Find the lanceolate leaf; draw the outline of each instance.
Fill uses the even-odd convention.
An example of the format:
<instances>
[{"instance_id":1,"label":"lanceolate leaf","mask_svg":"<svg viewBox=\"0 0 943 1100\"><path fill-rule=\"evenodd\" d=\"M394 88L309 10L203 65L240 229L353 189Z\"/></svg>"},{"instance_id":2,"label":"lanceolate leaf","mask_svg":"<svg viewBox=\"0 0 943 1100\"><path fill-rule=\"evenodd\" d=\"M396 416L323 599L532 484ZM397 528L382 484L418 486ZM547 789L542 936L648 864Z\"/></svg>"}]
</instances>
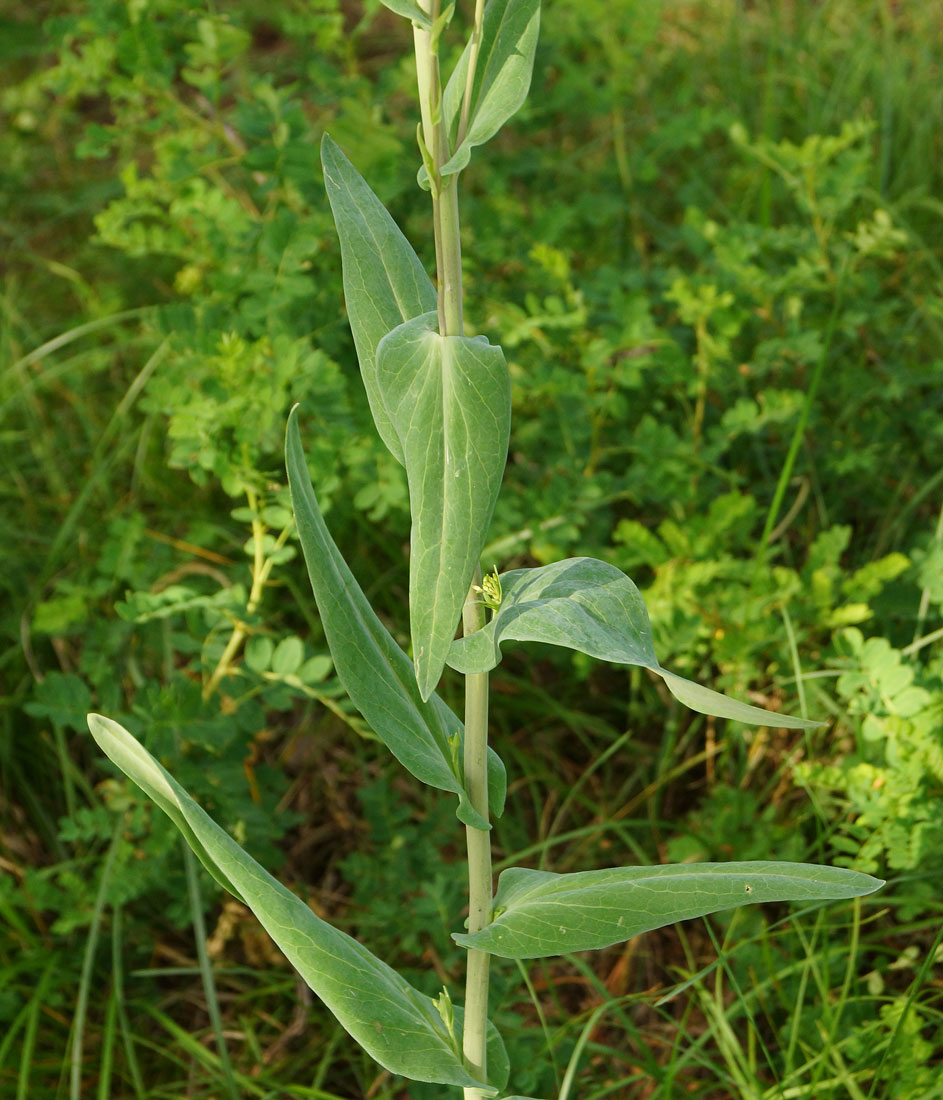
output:
<instances>
[{"instance_id":1,"label":"lanceolate leaf","mask_svg":"<svg viewBox=\"0 0 943 1100\"><path fill-rule=\"evenodd\" d=\"M476 934L452 934L461 946L515 959L534 958L605 947L665 925L727 909L762 902L830 900L851 898L869 894L882 886L884 881L848 869L786 862L741 862L629 867L563 874L518 868L507 869L501 874L494 904L496 920Z\"/></svg>"},{"instance_id":2,"label":"lanceolate leaf","mask_svg":"<svg viewBox=\"0 0 943 1100\"><path fill-rule=\"evenodd\" d=\"M472 148L485 143L519 110L526 98L530 86L540 21L540 0L490 0L485 10L481 45L477 63L467 132L463 141L442 170L443 176L460 171L468 164ZM465 92L471 49L470 44L462 55L447 85L443 98L443 110L452 141L456 136L456 128Z\"/></svg>"},{"instance_id":3,"label":"lanceolate leaf","mask_svg":"<svg viewBox=\"0 0 943 1100\"><path fill-rule=\"evenodd\" d=\"M391 1072L417 1080L467 1087L479 1084L467 1073L460 1055L444 1027L434 1003L354 939L325 922L243 851L231 836L219 827L128 731L110 719L92 713L88 719L92 735L110 759L172 818L205 866L242 901L249 906L295 968L345 1028L375 1060ZM500 1050L496 1048L496 1069L502 1070ZM493 1085L503 1088L499 1073Z\"/></svg>"},{"instance_id":4,"label":"lanceolate leaf","mask_svg":"<svg viewBox=\"0 0 943 1100\"><path fill-rule=\"evenodd\" d=\"M312 487L300 439L296 407L289 417L286 441L286 464L299 536L326 637L339 679L364 718L395 756L415 776L429 785L458 794L460 819L481 829L488 825L470 806L460 775L462 723L436 694L426 702L420 696L412 663L375 614L327 530ZM489 750L489 797L493 815L501 816L506 782L503 764L494 752Z\"/></svg>"},{"instance_id":5,"label":"lanceolate leaf","mask_svg":"<svg viewBox=\"0 0 943 1100\"><path fill-rule=\"evenodd\" d=\"M516 570L501 575L502 600L493 618L482 630L452 643L447 664L461 672L484 672L496 666L501 658L500 646L506 640L539 641L575 649L605 661L647 667L661 677L672 694L690 708L698 712L751 724L790 728L813 728L820 723L769 711L731 699L661 668L654 651L648 614L642 598L633 582L613 565L593 558L570 558L540 568Z\"/></svg>"},{"instance_id":6,"label":"lanceolate leaf","mask_svg":"<svg viewBox=\"0 0 943 1100\"><path fill-rule=\"evenodd\" d=\"M483 338L441 337L436 330L436 313L429 313L401 325L382 339L377 354L377 378L383 399L404 451L412 513L410 576L410 618L416 675L422 697L427 700L438 683L490 522L506 462L510 422L510 381L502 350Z\"/></svg>"},{"instance_id":7,"label":"lanceolate leaf","mask_svg":"<svg viewBox=\"0 0 943 1100\"><path fill-rule=\"evenodd\" d=\"M395 458L403 462L402 448L378 392L376 377L376 351L381 338L404 321L435 309L437 305L436 292L418 257L380 201L333 140L325 134L321 148L325 184L341 246L344 288L347 312L370 408L380 436Z\"/></svg>"}]
</instances>

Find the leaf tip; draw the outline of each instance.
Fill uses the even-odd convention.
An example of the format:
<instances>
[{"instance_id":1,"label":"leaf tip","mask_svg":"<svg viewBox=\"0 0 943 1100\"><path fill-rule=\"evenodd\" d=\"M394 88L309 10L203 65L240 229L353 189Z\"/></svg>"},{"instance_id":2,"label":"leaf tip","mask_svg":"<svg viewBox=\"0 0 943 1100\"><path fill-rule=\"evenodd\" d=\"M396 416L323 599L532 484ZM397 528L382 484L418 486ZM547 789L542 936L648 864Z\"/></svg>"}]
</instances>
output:
<instances>
[{"instance_id":1,"label":"leaf tip","mask_svg":"<svg viewBox=\"0 0 943 1100\"><path fill-rule=\"evenodd\" d=\"M95 712L90 712L85 716L90 733L97 738L97 731L102 732L107 729L110 720L104 716Z\"/></svg>"},{"instance_id":2,"label":"leaf tip","mask_svg":"<svg viewBox=\"0 0 943 1100\"><path fill-rule=\"evenodd\" d=\"M427 703L435 690L437 682L429 673L428 665L424 665L421 669L416 667L416 679L422 701Z\"/></svg>"},{"instance_id":3,"label":"leaf tip","mask_svg":"<svg viewBox=\"0 0 943 1100\"><path fill-rule=\"evenodd\" d=\"M290 410L286 422L286 456L291 446L300 446L300 430L298 422L298 411L300 407L300 403L295 403Z\"/></svg>"}]
</instances>

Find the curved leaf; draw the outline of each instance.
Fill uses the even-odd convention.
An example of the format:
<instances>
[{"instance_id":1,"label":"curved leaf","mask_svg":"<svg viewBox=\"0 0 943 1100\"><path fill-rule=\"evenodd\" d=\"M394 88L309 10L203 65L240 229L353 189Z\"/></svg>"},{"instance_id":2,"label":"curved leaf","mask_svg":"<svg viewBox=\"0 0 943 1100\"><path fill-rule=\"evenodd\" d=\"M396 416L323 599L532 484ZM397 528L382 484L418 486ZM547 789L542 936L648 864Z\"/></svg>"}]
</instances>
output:
<instances>
[{"instance_id":1,"label":"curved leaf","mask_svg":"<svg viewBox=\"0 0 943 1100\"><path fill-rule=\"evenodd\" d=\"M565 874L518 868L502 872L494 902L496 919L476 934L452 934L455 941L465 947L513 959L535 958L604 947L669 924L731 908L763 902L830 900L853 898L871 893L883 885L883 881L849 869L785 862L731 862L617 868Z\"/></svg>"},{"instance_id":2,"label":"curved leaf","mask_svg":"<svg viewBox=\"0 0 943 1100\"><path fill-rule=\"evenodd\" d=\"M462 673L488 671L501 661L501 644L506 640L538 641L574 649L608 662L644 666L663 678L668 688L682 703L695 711L746 723L784 728L814 728L822 723L773 712L734 700L663 669L655 656L647 610L636 585L613 564L579 556L534 569L513 570L500 576L502 600L491 621L480 631L451 643L447 664Z\"/></svg>"},{"instance_id":3,"label":"curved leaf","mask_svg":"<svg viewBox=\"0 0 943 1100\"><path fill-rule=\"evenodd\" d=\"M467 131L463 141L442 170L442 175L449 175L462 170L469 162L472 149L490 140L524 103L530 86L540 23L540 0L490 0L485 9L480 48L476 68ZM443 94L443 113L453 141L456 136L455 131L465 92L471 48L470 43L460 58Z\"/></svg>"},{"instance_id":4,"label":"curved leaf","mask_svg":"<svg viewBox=\"0 0 943 1100\"><path fill-rule=\"evenodd\" d=\"M472 808L460 777L461 745L464 734L462 722L436 694L426 701L421 698L410 660L377 617L334 542L324 522L309 476L300 437L296 407L289 416L286 438L286 465L299 537L323 627L339 679L363 717L403 766L424 783L459 795L459 819L480 829L489 826ZM493 815L502 813L506 779L502 761L489 749L489 796Z\"/></svg>"},{"instance_id":5,"label":"curved leaf","mask_svg":"<svg viewBox=\"0 0 943 1100\"><path fill-rule=\"evenodd\" d=\"M404 453L411 502L410 617L416 676L423 699L429 698L441 675L492 515L506 461L510 424L510 379L503 352L483 337L443 337L436 332L437 316L432 312L404 323L383 338L377 352L377 383Z\"/></svg>"},{"instance_id":6,"label":"curved leaf","mask_svg":"<svg viewBox=\"0 0 943 1100\"><path fill-rule=\"evenodd\" d=\"M428 29L432 27L432 23L427 13L413 0L379 0L383 5L393 12L411 20L416 25Z\"/></svg>"},{"instance_id":7,"label":"curved leaf","mask_svg":"<svg viewBox=\"0 0 943 1100\"><path fill-rule=\"evenodd\" d=\"M210 818L126 729L106 717L91 713L88 718L90 732L109 758L181 826L185 838L208 869L250 908L298 972L355 1040L387 1070L413 1079L467 1087L481 1084L470 1076L432 1001L351 937L318 918L303 901L288 890L239 847L235 840Z\"/></svg>"},{"instance_id":8,"label":"curved leaf","mask_svg":"<svg viewBox=\"0 0 943 1100\"><path fill-rule=\"evenodd\" d=\"M324 180L341 247L344 291L348 317L371 412L383 442L398 461L403 462L402 448L379 394L376 379L376 349L382 338L404 321L437 308L436 292L419 258L380 201L333 140L325 133L321 146Z\"/></svg>"}]
</instances>

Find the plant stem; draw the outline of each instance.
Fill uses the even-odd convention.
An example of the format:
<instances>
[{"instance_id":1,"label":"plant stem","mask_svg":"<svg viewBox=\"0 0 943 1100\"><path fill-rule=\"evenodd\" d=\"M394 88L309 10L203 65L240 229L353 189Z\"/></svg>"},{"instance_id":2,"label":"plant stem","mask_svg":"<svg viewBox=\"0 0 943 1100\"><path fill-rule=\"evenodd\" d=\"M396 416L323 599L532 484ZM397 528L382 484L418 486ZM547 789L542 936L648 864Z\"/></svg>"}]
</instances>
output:
<instances>
[{"instance_id":1,"label":"plant stem","mask_svg":"<svg viewBox=\"0 0 943 1100\"><path fill-rule=\"evenodd\" d=\"M430 182L433 202L440 336L463 336L462 275L457 173L442 179L439 171L450 155L447 130L442 114L442 92L438 56L438 40L429 32L415 27L414 33L417 67L417 75L424 140L433 162L434 173ZM426 0L424 6L435 23L440 13L440 0Z\"/></svg>"},{"instance_id":2,"label":"plant stem","mask_svg":"<svg viewBox=\"0 0 943 1100\"><path fill-rule=\"evenodd\" d=\"M414 35L424 142L432 159L431 191L433 200L438 299L440 336L464 336L461 250L457 174L441 177L440 170L451 154L447 129L442 114L442 90L438 59L438 41L428 32L416 27ZM472 807L487 820L489 814L487 767L488 674L465 675L465 699L464 781ZM463 1055L468 1070L481 1081L487 1080L487 1033L490 954L470 949L467 954L465 1009L463 1032ZM468 933L481 931L492 920L492 876L490 832L466 826L469 887ZM485 626L484 608L472 583L461 615L465 636ZM471 61L459 133L463 135L467 124L484 4L477 2ZM440 0L420 0L435 23L440 13ZM483 1100L485 1094L480 1088L464 1088L464 1100Z\"/></svg>"},{"instance_id":3,"label":"plant stem","mask_svg":"<svg viewBox=\"0 0 943 1100\"><path fill-rule=\"evenodd\" d=\"M438 207L436 225L440 236L441 262L438 272L440 335L464 336L463 317L461 250L459 224L457 174L446 177L443 189L434 205Z\"/></svg>"},{"instance_id":4,"label":"plant stem","mask_svg":"<svg viewBox=\"0 0 943 1100\"><path fill-rule=\"evenodd\" d=\"M274 554L282 548L293 528L290 524L283 529L276 540L272 553L269 557L265 557L265 540L268 529L259 517L260 503L255 491L247 487L246 491L249 508L256 514L252 520L253 560L252 571L252 582L246 606L247 617L253 615L260 602L274 564ZM220 683L229 673L232 664L243 642L252 633L247 623L237 620L234 624L232 633L211 675L203 686L202 696L204 700L209 699Z\"/></svg>"},{"instance_id":5,"label":"plant stem","mask_svg":"<svg viewBox=\"0 0 943 1100\"><path fill-rule=\"evenodd\" d=\"M488 673L466 675L464 765L465 782L472 807L487 820L488 814L487 750L488 705ZM467 960L463 1054L469 1070L485 1080L487 1071L486 1050L490 954L469 949ZM492 874L490 833L466 826L469 886L468 933L474 933L486 927L492 920ZM468 636L484 626L484 609L473 586L469 591L463 610L463 633ZM485 1094L474 1088L465 1088L465 1100L476 1100Z\"/></svg>"}]
</instances>

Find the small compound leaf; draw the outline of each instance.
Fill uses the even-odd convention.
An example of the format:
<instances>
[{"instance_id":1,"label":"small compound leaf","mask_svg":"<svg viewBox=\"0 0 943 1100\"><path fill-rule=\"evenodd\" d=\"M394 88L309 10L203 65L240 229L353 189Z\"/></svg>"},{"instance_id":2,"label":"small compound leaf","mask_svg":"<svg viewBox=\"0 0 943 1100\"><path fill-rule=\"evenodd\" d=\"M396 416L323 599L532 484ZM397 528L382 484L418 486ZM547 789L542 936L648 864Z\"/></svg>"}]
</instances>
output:
<instances>
[{"instance_id":1,"label":"small compound leaf","mask_svg":"<svg viewBox=\"0 0 943 1100\"><path fill-rule=\"evenodd\" d=\"M403 462L402 448L379 394L376 379L376 351L381 339L404 321L435 309L438 305L436 292L419 258L380 201L333 140L324 134L321 149L325 185L341 246L344 290L348 317L371 412L383 442L398 461Z\"/></svg>"},{"instance_id":2,"label":"small compound leaf","mask_svg":"<svg viewBox=\"0 0 943 1100\"><path fill-rule=\"evenodd\" d=\"M447 175L460 171L468 164L472 149L490 140L524 103L530 87L540 22L540 0L490 0L485 9L480 49L477 63L467 130L464 139L440 172ZM468 44L449 80L443 96L443 111L452 142L457 139L457 123L465 93L471 48Z\"/></svg>"},{"instance_id":3,"label":"small compound leaf","mask_svg":"<svg viewBox=\"0 0 943 1100\"><path fill-rule=\"evenodd\" d=\"M322 517L310 479L300 439L296 407L289 417L286 439L286 465L298 532L319 612L338 678L367 723L407 770L427 784L457 794L463 806L467 800L459 770L462 753L463 723L436 694L426 702L421 698L409 658L378 619L330 535ZM494 752L489 753L490 768L501 774L505 767ZM487 823L476 815L474 827L487 828Z\"/></svg>"},{"instance_id":4,"label":"small compound leaf","mask_svg":"<svg viewBox=\"0 0 943 1100\"><path fill-rule=\"evenodd\" d=\"M304 902L271 876L234 841L121 725L103 716L92 714L87 718L92 735L105 753L173 819L199 858L222 884L250 908L298 972L363 1049L388 1071L417 1080L467 1087L479 1084L469 1075L431 1000L351 937L317 917Z\"/></svg>"},{"instance_id":5,"label":"small compound leaf","mask_svg":"<svg viewBox=\"0 0 943 1100\"><path fill-rule=\"evenodd\" d=\"M729 862L618 868L563 874L512 867L501 874L494 904L498 916L488 927L474 934L453 934L453 940L465 947L513 959L535 958L609 946L645 932L684 920L736 907L763 902L834 900L864 896L882 887L883 881L849 869L787 862Z\"/></svg>"},{"instance_id":6,"label":"small compound leaf","mask_svg":"<svg viewBox=\"0 0 943 1100\"><path fill-rule=\"evenodd\" d=\"M437 315L431 312L402 324L383 338L377 350L377 380L388 414L400 441L405 459L412 514L410 577L410 618L416 676L423 699L428 699L439 681L485 538L505 468L510 425L510 379L503 352L483 337L443 337L436 331Z\"/></svg>"},{"instance_id":7,"label":"small compound leaf","mask_svg":"<svg viewBox=\"0 0 943 1100\"><path fill-rule=\"evenodd\" d=\"M821 724L738 702L662 669L655 654L647 610L638 589L630 579L610 563L590 558L572 558L534 569L513 570L500 576L501 601L491 621L480 631L452 642L446 663L461 673L486 672L500 663L502 643L509 640L537 641L575 649L606 661L645 667L663 678L670 691L690 709L713 716L778 728L812 728Z\"/></svg>"},{"instance_id":8,"label":"small compound leaf","mask_svg":"<svg viewBox=\"0 0 943 1100\"><path fill-rule=\"evenodd\" d=\"M76 730L84 730L84 717L91 704L91 694L86 684L75 674L50 671L35 687L32 701L25 704L25 709L31 716L48 719L54 727L60 730L70 728Z\"/></svg>"},{"instance_id":9,"label":"small compound leaf","mask_svg":"<svg viewBox=\"0 0 943 1100\"><path fill-rule=\"evenodd\" d=\"M409 0L379 0L383 5L395 13L409 19L416 25L428 29L432 27L432 22L427 13L420 8L418 4Z\"/></svg>"}]
</instances>

